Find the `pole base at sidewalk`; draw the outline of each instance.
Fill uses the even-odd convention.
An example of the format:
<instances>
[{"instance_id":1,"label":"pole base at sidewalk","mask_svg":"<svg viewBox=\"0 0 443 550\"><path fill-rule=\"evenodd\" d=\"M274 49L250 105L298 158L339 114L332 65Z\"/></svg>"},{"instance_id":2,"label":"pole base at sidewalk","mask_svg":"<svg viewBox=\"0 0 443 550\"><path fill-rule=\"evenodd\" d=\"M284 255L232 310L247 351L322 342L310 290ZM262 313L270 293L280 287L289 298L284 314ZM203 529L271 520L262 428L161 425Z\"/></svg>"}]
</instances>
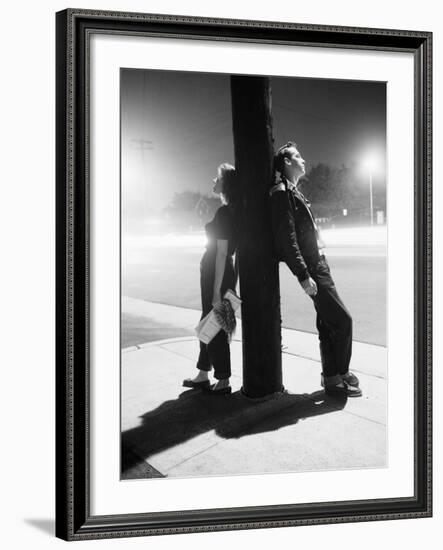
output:
<instances>
[{"instance_id":1,"label":"pole base at sidewalk","mask_svg":"<svg viewBox=\"0 0 443 550\"><path fill-rule=\"evenodd\" d=\"M268 393L266 393L262 395L253 395L249 394L245 391L243 385L240 389L240 392L242 396L249 400L258 402L273 398L274 397L278 397L279 395L283 395L285 392L285 387L282 385L280 390Z\"/></svg>"}]
</instances>

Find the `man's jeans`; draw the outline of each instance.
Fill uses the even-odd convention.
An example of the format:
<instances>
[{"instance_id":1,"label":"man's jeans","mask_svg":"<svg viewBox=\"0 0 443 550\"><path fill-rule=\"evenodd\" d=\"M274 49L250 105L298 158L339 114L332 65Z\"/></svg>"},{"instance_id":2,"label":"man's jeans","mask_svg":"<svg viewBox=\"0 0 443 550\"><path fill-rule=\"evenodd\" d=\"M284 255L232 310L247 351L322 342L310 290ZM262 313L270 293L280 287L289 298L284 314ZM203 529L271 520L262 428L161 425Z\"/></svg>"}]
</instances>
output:
<instances>
[{"instance_id":1,"label":"man's jeans","mask_svg":"<svg viewBox=\"0 0 443 550\"><path fill-rule=\"evenodd\" d=\"M316 322L319 335L322 369L324 377L332 377L345 374L349 371L349 367L352 351L352 318L342 301L337 292L326 260L323 255L316 265L308 267L311 276L317 284L317 295L312 297L317 314Z\"/></svg>"}]
</instances>

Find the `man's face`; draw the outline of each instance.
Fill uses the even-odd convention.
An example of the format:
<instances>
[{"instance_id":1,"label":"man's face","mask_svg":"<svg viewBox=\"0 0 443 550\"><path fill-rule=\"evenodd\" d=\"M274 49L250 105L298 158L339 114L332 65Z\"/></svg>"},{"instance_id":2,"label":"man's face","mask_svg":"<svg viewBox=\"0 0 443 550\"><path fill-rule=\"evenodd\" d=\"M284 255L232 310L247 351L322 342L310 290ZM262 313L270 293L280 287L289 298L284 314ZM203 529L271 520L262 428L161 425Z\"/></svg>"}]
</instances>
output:
<instances>
[{"instance_id":1,"label":"man's face","mask_svg":"<svg viewBox=\"0 0 443 550\"><path fill-rule=\"evenodd\" d=\"M285 166L286 172L289 176L302 177L305 173L305 161L301 156L299 152L294 146L288 149L287 157L286 155L285 160Z\"/></svg>"}]
</instances>

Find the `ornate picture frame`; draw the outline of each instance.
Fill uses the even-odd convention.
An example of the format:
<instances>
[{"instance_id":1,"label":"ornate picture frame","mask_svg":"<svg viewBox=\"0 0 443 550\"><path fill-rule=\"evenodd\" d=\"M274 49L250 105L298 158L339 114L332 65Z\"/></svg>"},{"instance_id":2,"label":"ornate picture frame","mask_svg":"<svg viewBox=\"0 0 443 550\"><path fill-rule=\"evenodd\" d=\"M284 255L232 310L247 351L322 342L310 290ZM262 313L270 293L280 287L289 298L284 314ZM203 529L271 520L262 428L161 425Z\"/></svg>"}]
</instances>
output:
<instances>
[{"instance_id":1,"label":"ornate picture frame","mask_svg":"<svg viewBox=\"0 0 443 550\"><path fill-rule=\"evenodd\" d=\"M429 517L432 513L432 193L432 33L400 30L356 28L242 20L214 19L180 16L70 9L57 13L56 58L57 75L56 138L56 294L56 535L65 540L73 540L258 528ZM90 207L91 182L90 117L91 37L98 34L113 36L174 38L211 41L384 52L404 52L414 56L414 219L409 221L414 224L414 396L410 405L414 410L414 490L412 496L356 500L283 504L258 503L253 506L237 506L217 508L95 515L91 511L91 437L95 437L90 428L91 402L90 384L92 374L90 329L91 275L90 222L92 214Z\"/></svg>"}]
</instances>

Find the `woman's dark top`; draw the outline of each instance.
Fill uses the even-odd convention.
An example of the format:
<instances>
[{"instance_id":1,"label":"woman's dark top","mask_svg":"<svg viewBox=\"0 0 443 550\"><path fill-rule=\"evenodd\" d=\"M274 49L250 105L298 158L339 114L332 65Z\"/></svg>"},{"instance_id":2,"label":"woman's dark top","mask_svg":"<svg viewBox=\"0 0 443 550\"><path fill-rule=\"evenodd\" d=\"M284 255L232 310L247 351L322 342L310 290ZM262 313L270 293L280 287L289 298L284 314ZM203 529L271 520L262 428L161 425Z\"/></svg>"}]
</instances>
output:
<instances>
[{"instance_id":1,"label":"woman's dark top","mask_svg":"<svg viewBox=\"0 0 443 550\"><path fill-rule=\"evenodd\" d=\"M235 223L232 209L227 205L222 205L217 211L212 221L206 224L205 228L207 239L207 243L206 248L208 253L211 250L216 250L216 240L228 240L228 255L231 256L234 254L237 244L236 239Z\"/></svg>"},{"instance_id":2,"label":"woman's dark top","mask_svg":"<svg viewBox=\"0 0 443 550\"><path fill-rule=\"evenodd\" d=\"M206 250L202 258L200 266L200 278L202 297L203 314L206 314L212 307L212 300L216 258L217 244L217 240L228 240L228 252L221 288L222 296L228 288L235 289L235 273L233 261L233 255L237 246L237 233L235 229L234 213L228 205L223 205L217 211L212 221L206 224L205 228L207 239Z\"/></svg>"}]
</instances>

